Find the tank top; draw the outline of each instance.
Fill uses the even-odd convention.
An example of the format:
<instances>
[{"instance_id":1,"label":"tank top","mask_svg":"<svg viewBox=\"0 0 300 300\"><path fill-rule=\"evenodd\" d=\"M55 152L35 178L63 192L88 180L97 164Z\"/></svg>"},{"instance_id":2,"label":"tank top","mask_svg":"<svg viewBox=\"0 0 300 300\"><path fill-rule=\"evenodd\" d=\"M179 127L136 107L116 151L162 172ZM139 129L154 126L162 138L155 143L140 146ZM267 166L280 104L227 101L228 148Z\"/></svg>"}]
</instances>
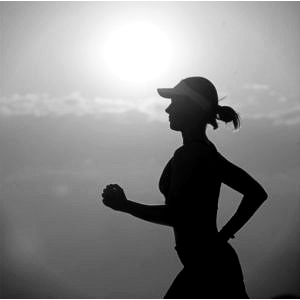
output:
<instances>
[{"instance_id":1,"label":"tank top","mask_svg":"<svg viewBox=\"0 0 300 300\"><path fill-rule=\"evenodd\" d=\"M197 150L205 149L205 151L209 150L209 154L213 163L212 167L214 175L214 179L206 182L202 194L201 191L196 195L191 195L187 192L186 199L180 199L181 204L175 204L176 208L171 213L177 214L179 221L174 224L174 229L176 245L176 248L184 246L187 247L193 247L197 246L197 239L200 236L210 238L217 235L216 217L217 215L219 193L220 191L221 181L218 177L218 170L217 172L219 158L219 154L215 146L211 143L198 142L186 144L176 150L173 156L166 165L161 175L159 182L159 190L165 196L165 204L172 207L174 199L168 197L170 189L173 169L176 162L176 152L182 150L183 152L186 147L197 147ZM199 188L202 184L197 182L197 175L194 181L187 184L187 190L189 184L199 184ZM184 215L184 211L188 210L190 206L191 208L189 213ZM200 168L202 161L198 161ZM200 175L203 170L198 170ZM207 162L202 163L207 166Z\"/></svg>"}]
</instances>

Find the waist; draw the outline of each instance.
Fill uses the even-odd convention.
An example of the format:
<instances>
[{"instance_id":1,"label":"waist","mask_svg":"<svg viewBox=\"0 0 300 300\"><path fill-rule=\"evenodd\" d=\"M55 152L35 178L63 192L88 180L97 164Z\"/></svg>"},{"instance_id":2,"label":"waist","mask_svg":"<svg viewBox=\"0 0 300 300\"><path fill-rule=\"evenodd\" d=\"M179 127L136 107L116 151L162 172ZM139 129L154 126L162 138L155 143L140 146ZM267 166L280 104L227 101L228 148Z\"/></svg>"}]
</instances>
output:
<instances>
[{"instance_id":1,"label":"waist","mask_svg":"<svg viewBox=\"0 0 300 300\"><path fill-rule=\"evenodd\" d=\"M176 245L196 245L199 241L203 240L208 241L217 241L218 239L218 233L217 226L214 224L210 226L200 227L202 226L197 226L197 224L193 225L195 226L176 226L176 225L173 227L175 238Z\"/></svg>"}]
</instances>

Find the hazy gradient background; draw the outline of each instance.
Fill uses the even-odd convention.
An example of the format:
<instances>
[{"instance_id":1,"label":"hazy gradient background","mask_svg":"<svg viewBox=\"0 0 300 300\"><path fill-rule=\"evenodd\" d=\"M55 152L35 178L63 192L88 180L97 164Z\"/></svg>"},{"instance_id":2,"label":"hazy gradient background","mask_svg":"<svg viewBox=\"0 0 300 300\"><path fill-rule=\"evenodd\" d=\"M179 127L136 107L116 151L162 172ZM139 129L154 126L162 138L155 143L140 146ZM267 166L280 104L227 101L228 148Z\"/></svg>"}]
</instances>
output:
<instances>
[{"instance_id":1,"label":"hazy gradient background","mask_svg":"<svg viewBox=\"0 0 300 300\"><path fill-rule=\"evenodd\" d=\"M155 88L173 86L182 78L195 75L208 76L216 85L220 96L228 95L222 103L232 105L242 116L242 129L233 133L230 126L221 125L218 131L209 130L208 134L221 153L253 175L267 190L269 198L248 224L236 236L232 243L239 254L249 295L256 298L268 298L283 293L300 294L299 258L300 248L299 221L299 186L300 164L299 151L300 97L300 6L297 2L47 2L0 2L1 74L0 114L1 212L1 297L24 298L161 298L182 266L174 252L174 243L171 229L142 221L110 210L99 201L99 192L107 183L119 183L125 190L129 199L148 204L162 204L164 199L158 190L158 181L164 165L181 143L180 134L171 131L164 110L170 102L158 97ZM113 27L122 26L135 19L150 21L163 30L172 46L172 61L168 70L156 78L139 85L120 80L108 70L99 54ZM223 186L220 200L218 225L222 226L235 210L241 197L235 192Z\"/></svg>"}]
</instances>

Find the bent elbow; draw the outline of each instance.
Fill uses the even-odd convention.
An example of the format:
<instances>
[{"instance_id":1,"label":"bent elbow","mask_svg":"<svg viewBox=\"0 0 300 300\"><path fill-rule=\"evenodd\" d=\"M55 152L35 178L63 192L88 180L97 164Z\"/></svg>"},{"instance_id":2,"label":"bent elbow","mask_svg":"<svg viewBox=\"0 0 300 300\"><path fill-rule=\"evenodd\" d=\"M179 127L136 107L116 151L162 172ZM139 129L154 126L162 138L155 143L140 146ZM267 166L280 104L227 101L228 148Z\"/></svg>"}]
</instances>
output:
<instances>
[{"instance_id":1,"label":"bent elbow","mask_svg":"<svg viewBox=\"0 0 300 300\"><path fill-rule=\"evenodd\" d=\"M268 195L264 189L263 188L260 194L260 198L263 202L267 200L268 196Z\"/></svg>"},{"instance_id":2,"label":"bent elbow","mask_svg":"<svg viewBox=\"0 0 300 300\"><path fill-rule=\"evenodd\" d=\"M267 200L268 196L268 195L264 188L260 186L259 187L256 191L255 194L256 199L260 201L261 202L263 202Z\"/></svg>"},{"instance_id":3,"label":"bent elbow","mask_svg":"<svg viewBox=\"0 0 300 300\"><path fill-rule=\"evenodd\" d=\"M260 186L253 187L251 191L248 191L247 196L251 197L252 198L257 199L255 200L262 203L267 200L268 196L267 192L265 191L263 187L259 185Z\"/></svg>"}]
</instances>

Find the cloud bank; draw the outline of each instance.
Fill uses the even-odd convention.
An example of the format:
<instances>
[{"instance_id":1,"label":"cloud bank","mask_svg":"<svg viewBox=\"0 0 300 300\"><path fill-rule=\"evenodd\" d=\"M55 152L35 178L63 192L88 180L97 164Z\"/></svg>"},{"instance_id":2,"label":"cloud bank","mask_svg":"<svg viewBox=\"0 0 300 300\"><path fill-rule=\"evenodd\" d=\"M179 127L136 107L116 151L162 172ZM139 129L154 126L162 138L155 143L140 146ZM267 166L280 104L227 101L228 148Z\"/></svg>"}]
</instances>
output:
<instances>
[{"instance_id":1,"label":"cloud bank","mask_svg":"<svg viewBox=\"0 0 300 300\"><path fill-rule=\"evenodd\" d=\"M64 116L66 115L81 116L89 115L100 116L104 114L119 114L131 111L137 111L147 115L150 120L161 120L165 119L163 108L166 105L158 97L146 99L142 101L118 99L112 99L96 97L94 98L89 98L82 96L79 92L75 92L70 95L62 97L53 97L46 94L30 94L22 95L16 94L10 97L0 97L0 115L5 116L30 115L38 117L49 116Z\"/></svg>"},{"instance_id":2,"label":"cloud bank","mask_svg":"<svg viewBox=\"0 0 300 300\"><path fill-rule=\"evenodd\" d=\"M80 92L75 92L67 96L59 97L54 97L47 94L31 94L21 95L17 94L7 97L0 97L0 116L7 116L30 115L38 117L49 116L63 116L68 115L79 116L84 116L89 115L97 117L101 117L105 114L120 114L132 111L138 112L145 115L148 121L167 121L164 109L166 108L166 102L157 97L149 98L141 100L117 99L102 98L100 97L88 98L81 95ZM278 92L269 86L264 84L253 84L246 84L236 91L229 93L228 97L219 104L224 105L230 105L234 108L241 114L242 118L255 119L260 119L264 118L273 121L274 124L295 125L300 123L300 102L298 96L286 96Z\"/></svg>"}]
</instances>

